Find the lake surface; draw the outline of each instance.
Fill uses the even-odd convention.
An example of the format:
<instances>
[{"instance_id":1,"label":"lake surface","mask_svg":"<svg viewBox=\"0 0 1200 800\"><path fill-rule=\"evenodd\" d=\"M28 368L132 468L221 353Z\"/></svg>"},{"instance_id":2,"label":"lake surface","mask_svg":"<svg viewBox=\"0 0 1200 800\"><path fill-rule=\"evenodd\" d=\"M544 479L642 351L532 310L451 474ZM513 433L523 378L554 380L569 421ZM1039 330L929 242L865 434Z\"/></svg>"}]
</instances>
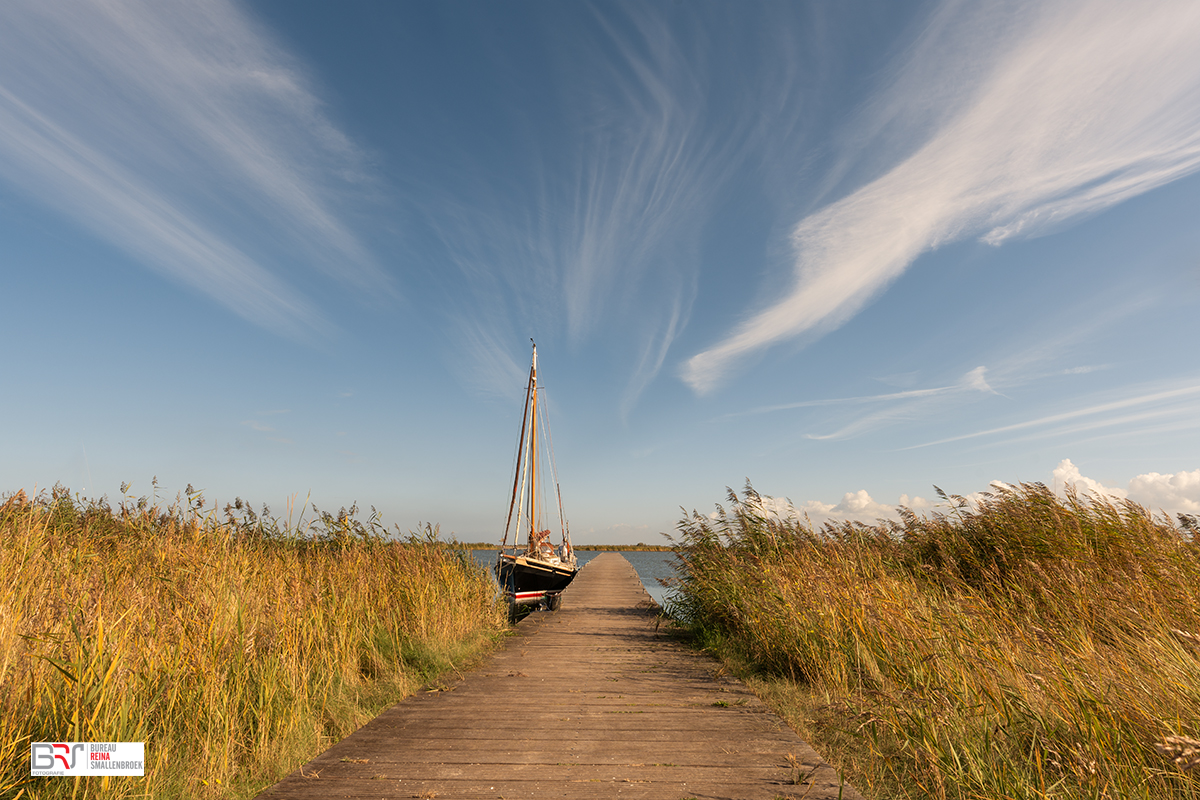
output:
<instances>
[{"instance_id":1,"label":"lake surface","mask_svg":"<svg viewBox=\"0 0 1200 800\"><path fill-rule=\"evenodd\" d=\"M673 568L674 554L668 551L617 551L631 563L650 596L661 606L665 605L666 595L669 590L660 584L660 579L673 577L675 573ZM497 555L497 550L472 550L471 555L474 561L489 569L489 573L494 575L492 571ZM576 550L577 564L582 568L592 558L604 551L584 551Z\"/></svg>"}]
</instances>

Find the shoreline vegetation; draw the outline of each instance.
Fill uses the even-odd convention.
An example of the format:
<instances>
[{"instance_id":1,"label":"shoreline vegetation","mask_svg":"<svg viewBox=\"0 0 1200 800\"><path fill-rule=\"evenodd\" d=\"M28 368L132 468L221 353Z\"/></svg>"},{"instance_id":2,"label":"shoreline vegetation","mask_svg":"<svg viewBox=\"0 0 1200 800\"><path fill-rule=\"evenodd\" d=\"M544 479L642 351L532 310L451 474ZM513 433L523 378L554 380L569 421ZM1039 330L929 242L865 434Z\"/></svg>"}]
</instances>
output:
<instances>
[{"instance_id":1,"label":"shoreline vegetation","mask_svg":"<svg viewBox=\"0 0 1200 800\"><path fill-rule=\"evenodd\" d=\"M900 522L808 524L774 517L751 485L711 516L685 516L669 546L589 545L578 550L673 550L678 570L666 611L692 643L718 656L867 797L921 800L1200 798L1200 518L1181 514L1175 521L1130 502L1053 493L1040 483L998 488L973 500L939 492L947 510L921 517L902 509ZM415 690L477 662L508 630L492 578L466 551L497 546L445 541L431 524L405 534L384 530L375 511L362 523L355 507L284 523L237 500L220 514L191 489L166 508L155 499L85 500L59 487L31 499L22 492L0 499L0 776L0 797L250 797ZM33 782L27 774L30 741L146 741L147 777Z\"/></svg>"},{"instance_id":2,"label":"shoreline vegetation","mask_svg":"<svg viewBox=\"0 0 1200 800\"><path fill-rule=\"evenodd\" d=\"M0 797L250 797L436 677L469 666L490 649L508 628L489 575L460 550L443 546L435 526L426 526L401 541L387 535L374 512L365 524L355 519L356 507L333 514L316 511L292 527L239 501L219 514L192 491L165 509L153 500L123 498L119 506L72 497L66 489L29 499L23 491L0 501L0 761ZM73 781L29 778L30 741L146 741L146 776Z\"/></svg>"},{"instance_id":3,"label":"shoreline vegetation","mask_svg":"<svg viewBox=\"0 0 1200 800\"><path fill-rule=\"evenodd\" d=\"M672 545L650 545L642 543L628 545L622 544L608 544L574 545L573 550L583 552L589 551L606 552L672 552L674 548ZM468 543L460 542L450 542L450 546L470 550L499 550L501 544L493 542L489 543L473 542Z\"/></svg>"},{"instance_id":4,"label":"shoreline vegetation","mask_svg":"<svg viewBox=\"0 0 1200 800\"><path fill-rule=\"evenodd\" d=\"M1092 496L1057 496L1041 483L997 489L974 501L940 492L948 511L920 517L905 509L899 522L826 524L818 529L765 513L763 499L748 484L711 518L695 513L679 522L674 542L681 567L669 611L700 646L722 658L862 793L875 798L1151 799L1200 797L1200 520L1186 514L1173 521L1133 503Z\"/></svg>"}]
</instances>

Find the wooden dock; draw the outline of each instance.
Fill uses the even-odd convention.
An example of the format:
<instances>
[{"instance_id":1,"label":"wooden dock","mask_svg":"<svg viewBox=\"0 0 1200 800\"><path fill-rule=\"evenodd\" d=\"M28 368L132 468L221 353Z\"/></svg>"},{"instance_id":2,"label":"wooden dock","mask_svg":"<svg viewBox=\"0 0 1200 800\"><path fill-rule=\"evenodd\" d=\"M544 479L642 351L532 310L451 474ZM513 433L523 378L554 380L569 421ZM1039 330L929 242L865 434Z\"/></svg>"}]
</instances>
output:
<instances>
[{"instance_id":1,"label":"wooden dock","mask_svg":"<svg viewBox=\"0 0 1200 800\"><path fill-rule=\"evenodd\" d=\"M264 800L287 798L625 798L774 800L784 798L862 800L857 790L841 784L838 774L740 682L722 673L719 664L661 635L650 600L630 563L618 553L601 553L580 570L557 613L536 613L524 620L504 647L446 691L424 692L404 700L258 796ZM794 784L789 754L797 760L800 784Z\"/></svg>"}]
</instances>

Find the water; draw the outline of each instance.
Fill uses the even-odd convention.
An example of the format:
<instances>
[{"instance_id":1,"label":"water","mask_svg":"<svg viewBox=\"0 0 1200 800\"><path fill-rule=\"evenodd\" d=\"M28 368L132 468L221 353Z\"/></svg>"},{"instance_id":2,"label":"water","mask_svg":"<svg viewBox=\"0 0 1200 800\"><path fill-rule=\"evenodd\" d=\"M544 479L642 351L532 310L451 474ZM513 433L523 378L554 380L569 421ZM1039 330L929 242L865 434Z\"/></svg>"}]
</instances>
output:
<instances>
[{"instance_id":1,"label":"water","mask_svg":"<svg viewBox=\"0 0 1200 800\"><path fill-rule=\"evenodd\" d=\"M647 592L661 606L665 605L668 589L659 583L659 578L670 578L674 576L673 562L674 554L668 551L617 551L632 564ZM489 550L472 550L471 555L474 561L488 569L491 575L497 556L497 549ZM576 550L577 565L582 568L587 562L604 551L584 551Z\"/></svg>"},{"instance_id":2,"label":"water","mask_svg":"<svg viewBox=\"0 0 1200 800\"><path fill-rule=\"evenodd\" d=\"M676 574L673 567L674 553L667 551L619 551L633 565L646 590L659 606L665 606L667 594L670 590L660 584L659 578L672 578Z\"/></svg>"}]
</instances>

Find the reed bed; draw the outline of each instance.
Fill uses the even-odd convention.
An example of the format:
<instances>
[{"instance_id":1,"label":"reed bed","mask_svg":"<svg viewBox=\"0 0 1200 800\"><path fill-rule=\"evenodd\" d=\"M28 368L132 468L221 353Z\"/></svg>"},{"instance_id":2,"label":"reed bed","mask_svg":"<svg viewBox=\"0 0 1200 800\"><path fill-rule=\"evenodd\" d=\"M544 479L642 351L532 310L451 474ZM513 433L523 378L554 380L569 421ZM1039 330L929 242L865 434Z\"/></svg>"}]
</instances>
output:
<instances>
[{"instance_id":1,"label":"reed bed","mask_svg":"<svg viewBox=\"0 0 1200 800\"><path fill-rule=\"evenodd\" d=\"M333 515L314 510L311 519L289 527L238 502L220 517L189 490L188 496L164 510L151 500L123 500L119 507L72 497L62 488L30 500L22 491L0 505L0 797L247 797L287 773L431 678L482 652L505 626L490 578L461 551L443 545L431 525L399 542L385 536L376 516L359 523L353 509ZM145 778L29 778L30 741L145 741L147 762Z\"/></svg>"},{"instance_id":2,"label":"reed bed","mask_svg":"<svg viewBox=\"0 0 1200 800\"><path fill-rule=\"evenodd\" d=\"M711 518L692 513L680 522L676 539L679 593L670 611L705 644L729 660L863 793L876 798L1148 798L1200 798L1200 663L1200 553L1195 516L1169 520L1133 503L1070 494L1060 498L1041 484L1024 484L983 495L978 501L943 495L948 510L922 518L906 510L899 522L827 524L820 528L771 516L750 485Z\"/></svg>"}]
</instances>

